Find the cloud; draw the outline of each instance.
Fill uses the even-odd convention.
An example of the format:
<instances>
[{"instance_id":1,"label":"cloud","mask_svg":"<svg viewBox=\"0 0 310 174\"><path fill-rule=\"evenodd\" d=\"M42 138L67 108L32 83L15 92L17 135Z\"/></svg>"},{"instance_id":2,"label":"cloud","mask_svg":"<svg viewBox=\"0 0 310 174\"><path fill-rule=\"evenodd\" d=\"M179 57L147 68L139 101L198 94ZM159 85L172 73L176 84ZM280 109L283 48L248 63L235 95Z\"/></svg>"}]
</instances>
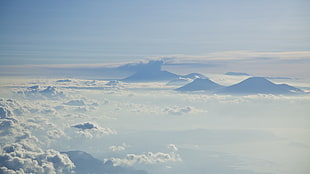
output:
<instances>
[{"instance_id":1,"label":"cloud","mask_svg":"<svg viewBox=\"0 0 310 174\"><path fill-rule=\"evenodd\" d=\"M125 83L121 81L116 80L113 80L109 81L109 82L105 84L105 88L103 89L108 90L108 89L110 90L114 89L115 90L125 89Z\"/></svg>"},{"instance_id":2,"label":"cloud","mask_svg":"<svg viewBox=\"0 0 310 174\"><path fill-rule=\"evenodd\" d=\"M0 117L1 119L8 118L13 115L12 114L12 113L8 108L1 106L0 109Z\"/></svg>"},{"instance_id":3,"label":"cloud","mask_svg":"<svg viewBox=\"0 0 310 174\"><path fill-rule=\"evenodd\" d=\"M28 108L23 107L21 104L14 100L10 99L0 99L0 118L8 118L13 116L14 115L20 115L26 112L30 112L26 109Z\"/></svg>"},{"instance_id":4,"label":"cloud","mask_svg":"<svg viewBox=\"0 0 310 174\"><path fill-rule=\"evenodd\" d=\"M138 164L144 164L149 165L165 163L174 162L178 162L182 161L181 157L180 156L177 152L178 151L177 147L173 144L169 144L171 145L168 145L168 149L171 151L167 153L161 152L155 152L157 153L149 152L141 154L127 154L125 158L119 158L105 159L105 161L110 160L112 161L114 166L132 166Z\"/></svg>"},{"instance_id":5,"label":"cloud","mask_svg":"<svg viewBox=\"0 0 310 174\"><path fill-rule=\"evenodd\" d=\"M160 58L164 60L164 64L179 63L192 62L190 63L206 62L212 60L220 61L239 60L244 60L262 58L286 60L306 60L308 59L310 55L310 51L298 51L276 52L267 52L247 51L227 51L223 52L217 52L209 53L206 55L199 56L187 55L179 55L161 56L156 58L156 59Z\"/></svg>"},{"instance_id":6,"label":"cloud","mask_svg":"<svg viewBox=\"0 0 310 174\"><path fill-rule=\"evenodd\" d=\"M178 152L178 149L175 144L170 144L168 145L168 149L169 149L176 152L177 150Z\"/></svg>"},{"instance_id":7,"label":"cloud","mask_svg":"<svg viewBox=\"0 0 310 174\"><path fill-rule=\"evenodd\" d=\"M24 121L20 121L12 114L7 114L11 112L4 111L5 113L1 115L0 124L0 169L1 173L65 173L69 173L73 171L74 165L70 159L65 154L61 154L58 151L51 149L44 150L39 146L45 143L40 141L37 137L33 136L28 126ZM6 102L10 104L11 100L6 100Z\"/></svg>"},{"instance_id":8,"label":"cloud","mask_svg":"<svg viewBox=\"0 0 310 174\"><path fill-rule=\"evenodd\" d=\"M177 162L181 161L181 159L179 155L174 153L174 152L167 153L159 152L156 153L150 152L143 154L127 154L125 159L117 158L113 158L111 159L114 165L117 166L132 166L136 164L154 164L172 162Z\"/></svg>"},{"instance_id":9,"label":"cloud","mask_svg":"<svg viewBox=\"0 0 310 174\"><path fill-rule=\"evenodd\" d=\"M85 123L81 123L73 125L72 126L72 127L78 129L76 132L78 134L82 136L87 138L91 138L105 135L110 135L117 134L117 132L116 131L109 128L104 128L99 126L94 123L90 122L83 122Z\"/></svg>"},{"instance_id":10,"label":"cloud","mask_svg":"<svg viewBox=\"0 0 310 174\"><path fill-rule=\"evenodd\" d=\"M59 138L65 135L65 134L62 130L56 129L52 130L48 130L47 133L47 134L49 138L55 138L53 139L58 138Z\"/></svg>"},{"instance_id":11,"label":"cloud","mask_svg":"<svg viewBox=\"0 0 310 174\"><path fill-rule=\"evenodd\" d=\"M72 173L75 166L73 162L69 159L67 155L51 149L44 151L38 148L34 150L30 149L25 145L20 143L14 143L10 144L5 144L1 150L0 161L0 170L8 172L17 173L55 173L53 174L60 173Z\"/></svg>"},{"instance_id":12,"label":"cloud","mask_svg":"<svg viewBox=\"0 0 310 174\"><path fill-rule=\"evenodd\" d=\"M66 97L66 95L56 87L54 86L48 86L45 88L42 87L38 85L36 85L27 88L23 90L17 91L17 94L31 100L36 99L57 99Z\"/></svg>"},{"instance_id":13,"label":"cloud","mask_svg":"<svg viewBox=\"0 0 310 174\"><path fill-rule=\"evenodd\" d=\"M106 161L105 163L101 160L95 158L91 155L85 152L81 151L67 151L69 152L65 152L69 157L75 164L76 165L75 172L78 174L84 174L88 173L95 174L106 174L104 173L111 174L147 174L147 172L146 171L138 170L128 167L124 167L114 166L112 161Z\"/></svg>"},{"instance_id":14,"label":"cloud","mask_svg":"<svg viewBox=\"0 0 310 174\"><path fill-rule=\"evenodd\" d=\"M88 100L86 97L72 96L69 98L74 98L74 99L64 102L63 105L56 106L56 109L60 110L67 109L76 112L80 113L84 113L89 111L93 111L96 110L99 105L96 101L94 101Z\"/></svg>"},{"instance_id":15,"label":"cloud","mask_svg":"<svg viewBox=\"0 0 310 174\"><path fill-rule=\"evenodd\" d=\"M69 79L65 79L63 80L57 80L56 82L60 83L71 82L73 81Z\"/></svg>"},{"instance_id":16,"label":"cloud","mask_svg":"<svg viewBox=\"0 0 310 174\"><path fill-rule=\"evenodd\" d=\"M114 152L121 151L125 151L127 146L126 144L122 144L124 145L115 146L117 145L111 146L110 145L109 149Z\"/></svg>"},{"instance_id":17,"label":"cloud","mask_svg":"<svg viewBox=\"0 0 310 174\"><path fill-rule=\"evenodd\" d=\"M71 100L69 101L63 104L66 104L64 105L77 106L85 106L86 105L84 101L82 100Z\"/></svg>"},{"instance_id":18,"label":"cloud","mask_svg":"<svg viewBox=\"0 0 310 174\"><path fill-rule=\"evenodd\" d=\"M180 115L192 113L205 112L206 112L208 111L204 110L197 109L191 106L180 107L178 106L174 106L172 107L167 107L163 109L163 112L173 115Z\"/></svg>"},{"instance_id":19,"label":"cloud","mask_svg":"<svg viewBox=\"0 0 310 174\"><path fill-rule=\"evenodd\" d=\"M164 112L168 112L166 113L174 115L179 115L186 114L192 111L192 107L188 106L186 107L181 108L179 107L166 107L164 110Z\"/></svg>"},{"instance_id":20,"label":"cloud","mask_svg":"<svg viewBox=\"0 0 310 174\"><path fill-rule=\"evenodd\" d=\"M219 52L209 53L202 56L184 55L160 56L164 62L163 68L170 71L178 73L187 73L195 71L195 72L211 74L223 74L229 71L243 72L251 74L255 76L281 77L302 78L308 78L309 70L310 58L310 51L303 51L281 52L266 52L244 51L232 51L228 52ZM287 71L283 71L284 68Z\"/></svg>"}]
</instances>

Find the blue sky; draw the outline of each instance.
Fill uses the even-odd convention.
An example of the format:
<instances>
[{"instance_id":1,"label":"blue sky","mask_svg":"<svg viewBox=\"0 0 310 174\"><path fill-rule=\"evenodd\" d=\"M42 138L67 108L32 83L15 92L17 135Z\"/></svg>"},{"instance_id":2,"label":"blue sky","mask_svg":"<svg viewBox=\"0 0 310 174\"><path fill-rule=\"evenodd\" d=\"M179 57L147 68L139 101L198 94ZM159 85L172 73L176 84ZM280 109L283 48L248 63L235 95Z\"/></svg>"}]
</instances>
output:
<instances>
[{"instance_id":1,"label":"blue sky","mask_svg":"<svg viewBox=\"0 0 310 174\"><path fill-rule=\"evenodd\" d=\"M180 54L189 55L203 55L214 52L237 51L243 50L250 51L307 51L310 47L310 14L309 9L310 3L305 0L272 0L248 1L244 0L194 1L161 0L157 1L134 0L130 1L95 0L91 1L72 0L68 1L47 1L31 0L27 1L17 0L2 0L0 4L0 65L27 64L63 64L86 63L102 63L132 61L150 56L160 56Z\"/></svg>"}]
</instances>

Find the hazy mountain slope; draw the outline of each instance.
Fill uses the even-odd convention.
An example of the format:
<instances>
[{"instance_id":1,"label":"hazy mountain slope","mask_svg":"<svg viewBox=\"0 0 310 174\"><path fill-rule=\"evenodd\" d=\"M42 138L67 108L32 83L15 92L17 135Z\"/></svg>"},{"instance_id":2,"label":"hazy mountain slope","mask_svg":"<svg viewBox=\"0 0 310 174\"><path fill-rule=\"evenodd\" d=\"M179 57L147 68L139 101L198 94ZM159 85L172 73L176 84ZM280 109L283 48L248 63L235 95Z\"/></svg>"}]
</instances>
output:
<instances>
[{"instance_id":1,"label":"hazy mountain slope","mask_svg":"<svg viewBox=\"0 0 310 174\"><path fill-rule=\"evenodd\" d=\"M277 95L281 94L285 95L290 94L296 94L303 93L303 91L299 89L292 86L290 86L286 84L276 84L262 77L251 77L237 84L218 90L217 93L226 94L242 94L240 95L249 94L273 94Z\"/></svg>"},{"instance_id":2,"label":"hazy mountain slope","mask_svg":"<svg viewBox=\"0 0 310 174\"><path fill-rule=\"evenodd\" d=\"M214 82L209 79L203 79L197 78L192 82L186 85L176 89L178 91L202 91L200 90L212 91L223 87L223 86L218 84Z\"/></svg>"}]
</instances>

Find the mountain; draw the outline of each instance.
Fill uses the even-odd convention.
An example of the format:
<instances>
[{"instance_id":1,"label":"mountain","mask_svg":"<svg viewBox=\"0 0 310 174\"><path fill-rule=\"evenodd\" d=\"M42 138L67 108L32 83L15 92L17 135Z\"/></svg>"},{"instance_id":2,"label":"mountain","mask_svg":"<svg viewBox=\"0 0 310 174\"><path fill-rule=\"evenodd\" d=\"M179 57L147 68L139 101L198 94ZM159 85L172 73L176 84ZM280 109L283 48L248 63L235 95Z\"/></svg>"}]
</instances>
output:
<instances>
[{"instance_id":1,"label":"mountain","mask_svg":"<svg viewBox=\"0 0 310 174\"><path fill-rule=\"evenodd\" d=\"M192 73L188 74L180 77L184 78L197 79L198 78L203 79L207 79L207 77L201 74L197 73Z\"/></svg>"},{"instance_id":2,"label":"mountain","mask_svg":"<svg viewBox=\"0 0 310 174\"><path fill-rule=\"evenodd\" d=\"M290 86L286 84L275 84L265 78L261 77L251 77L237 84L218 90L216 93L225 94L236 94L240 95L257 94L273 94L277 95L284 94L282 95L298 94L303 93L303 91L299 89L292 86Z\"/></svg>"},{"instance_id":3,"label":"mountain","mask_svg":"<svg viewBox=\"0 0 310 174\"><path fill-rule=\"evenodd\" d=\"M170 86L182 86L194 81L194 80L198 78L203 79L204 79L208 78L203 75L198 73L190 73L190 74L182 76L180 76L176 79L174 79L168 82L167 85Z\"/></svg>"},{"instance_id":4,"label":"mountain","mask_svg":"<svg viewBox=\"0 0 310 174\"><path fill-rule=\"evenodd\" d=\"M144 82L163 81L167 81L178 78L180 76L173 73L167 71L163 71L162 72L161 67L163 63L162 61L151 61L145 64L131 65L130 66L128 65L125 67L128 69L135 69L136 71L134 74L126 78L121 80L121 81L128 82Z\"/></svg>"},{"instance_id":5,"label":"mountain","mask_svg":"<svg viewBox=\"0 0 310 174\"><path fill-rule=\"evenodd\" d=\"M89 154L85 152L79 151L70 151L68 152L62 152L66 154L67 154L70 159L75 165L76 166L75 170L75 174L85 174L89 173L94 174L100 174L104 173L109 174L146 174L148 173L142 170L136 170L132 168L127 167L113 166L113 162L111 161L104 162L95 158Z\"/></svg>"},{"instance_id":6,"label":"mountain","mask_svg":"<svg viewBox=\"0 0 310 174\"><path fill-rule=\"evenodd\" d=\"M175 74L167 71L140 71L120 81L129 82L146 82L163 81L168 81L174 79L178 77L179 76Z\"/></svg>"},{"instance_id":7,"label":"mountain","mask_svg":"<svg viewBox=\"0 0 310 174\"><path fill-rule=\"evenodd\" d=\"M206 79L202 79L198 78L192 82L181 87L176 89L178 91L203 91L201 90L209 91L213 91L218 89L223 88L223 86L216 83L207 78Z\"/></svg>"},{"instance_id":8,"label":"mountain","mask_svg":"<svg viewBox=\"0 0 310 174\"><path fill-rule=\"evenodd\" d=\"M182 86L187 84L193 81L193 79L189 78L177 77L179 78L171 80L165 85L172 86Z\"/></svg>"}]
</instances>

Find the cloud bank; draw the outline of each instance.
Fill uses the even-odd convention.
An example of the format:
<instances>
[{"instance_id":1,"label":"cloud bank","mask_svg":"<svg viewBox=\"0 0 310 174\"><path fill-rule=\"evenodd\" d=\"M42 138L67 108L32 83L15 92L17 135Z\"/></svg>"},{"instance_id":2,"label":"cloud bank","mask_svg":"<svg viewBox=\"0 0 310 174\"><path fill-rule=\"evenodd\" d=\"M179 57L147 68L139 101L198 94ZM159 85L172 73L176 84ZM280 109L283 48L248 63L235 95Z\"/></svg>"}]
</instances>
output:
<instances>
[{"instance_id":1,"label":"cloud bank","mask_svg":"<svg viewBox=\"0 0 310 174\"><path fill-rule=\"evenodd\" d=\"M168 149L171 151L167 153L162 152L158 152L154 153L155 152L149 152L141 154L127 154L125 158L118 158L104 159L107 160L111 160L115 166L133 166L137 164L144 164L149 165L165 163L172 162L178 162L182 161L180 154L176 153L178 152L178 148L173 144L169 144Z\"/></svg>"}]
</instances>

